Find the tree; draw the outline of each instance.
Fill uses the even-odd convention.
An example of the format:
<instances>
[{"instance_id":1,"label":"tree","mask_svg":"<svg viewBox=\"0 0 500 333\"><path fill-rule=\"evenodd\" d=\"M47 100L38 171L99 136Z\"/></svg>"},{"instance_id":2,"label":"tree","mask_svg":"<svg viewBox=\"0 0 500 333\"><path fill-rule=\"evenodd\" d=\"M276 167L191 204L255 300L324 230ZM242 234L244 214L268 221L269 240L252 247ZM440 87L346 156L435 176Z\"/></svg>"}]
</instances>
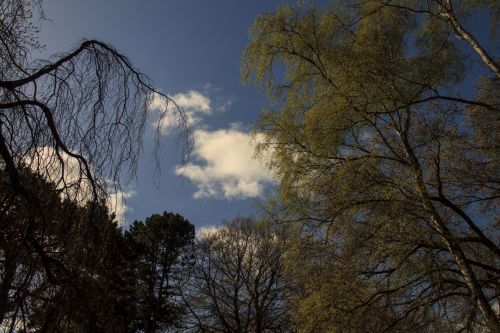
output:
<instances>
[{"instance_id":1,"label":"tree","mask_svg":"<svg viewBox=\"0 0 500 333\"><path fill-rule=\"evenodd\" d=\"M250 32L251 41L244 53L243 78L267 86L269 96L280 108L279 112L265 111L256 127L256 132L266 138L257 148L272 155L269 165L280 179L278 202L284 210L280 221L301 221L308 236L325 238L336 256L351 263L344 266L346 275L369 283L357 283L357 295L341 315L367 310L387 298L391 318L381 330L396 330L403 319L414 317L414 322L428 319L429 309L454 330L479 330L486 326L493 332L500 332L498 317L493 308L498 302L499 265L498 224L498 147L483 137L487 128L477 115L487 115L497 122L499 112L497 100L490 98L467 99L457 94L466 71L460 49L450 35L447 23L440 20L418 20L412 13L393 6L377 6L375 2L368 1L356 6L331 5L323 10L283 6L273 13L260 15Z\"/></svg>"},{"instance_id":2,"label":"tree","mask_svg":"<svg viewBox=\"0 0 500 333\"><path fill-rule=\"evenodd\" d=\"M162 215L156 214L146 218L145 222L135 221L125 233L125 237L127 256L126 269L127 269L130 297L131 301L135 307L133 332L141 331L148 333L177 326L184 312L183 302L180 297L180 291L184 278L183 274L191 260L192 248L194 237L194 226L178 214L164 212Z\"/></svg>"},{"instance_id":3,"label":"tree","mask_svg":"<svg viewBox=\"0 0 500 333\"><path fill-rule=\"evenodd\" d=\"M172 105L177 112L182 135L186 133L183 113L173 100L152 88L150 80L136 69L128 59L108 44L97 40L85 40L72 51L55 55L48 60L31 60L31 53L40 47L37 38L37 28L33 23L38 16L43 18L42 1L3 1L0 5L0 57L2 70L0 76L0 156L4 162L6 172L20 194L29 195L29 184L22 184L16 168L22 161L37 172L51 177L55 172L57 188L72 198L80 200L91 198L98 201L103 199L109 189L119 185L124 176L133 176L142 147L142 137L145 127L147 110L155 96L164 100L164 112Z\"/></svg>"},{"instance_id":4,"label":"tree","mask_svg":"<svg viewBox=\"0 0 500 333\"><path fill-rule=\"evenodd\" d=\"M392 1L369 0L363 1L366 5L371 2L375 6L369 6L373 8L377 8L390 7L405 11L414 15L423 15L427 16L432 20L438 20L448 25L457 38L468 43L477 54L481 60L497 78L500 78L500 65L480 43L478 39L466 28L462 21L469 16L471 11L478 10L485 10L489 12L491 16L491 29L494 35L500 12L500 7L497 1L476 1L478 0L466 1L448 0L416 1L412 0L408 1ZM369 12L365 15L370 15Z\"/></svg>"},{"instance_id":5,"label":"tree","mask_svg":"<svg viewBox=\"0 0 500 333\"><path fill-rule=\"evenodd\" d=\"M0 321L5 332L37 331L42 332L106 332L121 331L120 327L123 318L117 308L120 304L112 297L115 287L112 282L116 266L117 250L117 238L122 236L104 204L77 205L71 201L61 198L55 190L56 185L47 181L27 168L17 170L23 181L30 184L32 193L43 200L36 214L32 211L32 205L11 186L9 178L4 172L0 172L0 238ZM29 227L33 236L32 240L23 239Z\"/></svg>"},{"instance_id":6,"label":"tree","mask_svg":"<svg viewBox=\"0 0 500 333\"><path fill-rule=\"evenodd\" d=\"M450 277L446 272L448 263L440 257L437 251L420 251L410 257L411 252L405 249L404 245L387 236L387 225L378 222L367 225L362 223L359 228L369 227L369 230L360 230L351 234L351 238L341 246L334 237L325 239L316 239L312 237L303 237L294 241L288 252L287 273L296 283L298 292L294 296L294 326L298 332L427 332L454 332L467 328L466 319L458 316L471 311L471 304L461 296L453 297L454 292L460 294L456 287L445 279ZM425 273L433 271L442 273L440 281L426 278ZM379 259L384 256L387 261L395 261L393 266L386 265ZM444 294L447 298L445 303L438 301ZM463 326L450 325L450 321ZM439 274L435 274L433 278L439 278ZM434 287L440 283L440 289Z\"/></svg>"},{"instance_id":7,"label":"tree","mask_svg":"<svg viewBox=\"0 0 500 333\"><path fill-rule=\"evenodd\" d=\"M143 223L136 220L124 236L104 204L97 205L92 202L76 204L72 201L61 197L55 190L56 186L28 168L17 171L31 187L30 191L37 197L44 199L39 211L33 212L31 204L11 186L9 176L0 171L0 236L0 324L5 332L21 332L33 330L40 332L135 332L140 331L151 332L175 325L184 312L179 290L184 268L190 261L190 248L194 235L194 226L177 214L152 215ZM27 228L33 228L34 241L22 240Z\"/></svg>"},{"instance_id":8,"label":"tree","mask_svg":"<svg viewBox=\"0 0 500 333\"><path fill-rule=\"evenodd\" d=\"M149 79L135 68L129 59L108 44L97 40L84 40L72 51L54 55L47 60L33 60L32 53L41 47L38 41L36 19L43 19L42 1L13 0L0 2L0 164L11 188L25 204L24 209L32 214L26 220L18 243L38 252L39 257L51 262L53 253L41 244L37 234L39 219L38 214L46 209L45 200L30 183L31 178L23 176L18 170L26 168L43 176L53 184L44 188L82 206L90 200L98 212L109 191L118 189L123 179L128 179L135 173L142 146L148 108L155 96L164 100L164 118L169 107L173 107L178 117L182 136L187 133L183 112L171 99L154 89ZM46 276L51 277L50 265L44 265ZM157 131L156 152L158 148L159 131ZM0 236L4 238L10 237L8 233Z\"/></svg>"},{"instance_id":9,"label":"tree","mask_svg":"<svg viewBox=\"0 0 500 333\"><path fill-rule=\"evenodd\" d=\"M268 226L258 225L250 219L236 218L232 222L218 227L216 231L202 235L197 244L196 260L190 281L184 291L184 296L191 314L187 324L188 328L197 332L289 332L289 308L287 297L288 284L284 274L284 240Z\"/></svg>"}]
</instances>

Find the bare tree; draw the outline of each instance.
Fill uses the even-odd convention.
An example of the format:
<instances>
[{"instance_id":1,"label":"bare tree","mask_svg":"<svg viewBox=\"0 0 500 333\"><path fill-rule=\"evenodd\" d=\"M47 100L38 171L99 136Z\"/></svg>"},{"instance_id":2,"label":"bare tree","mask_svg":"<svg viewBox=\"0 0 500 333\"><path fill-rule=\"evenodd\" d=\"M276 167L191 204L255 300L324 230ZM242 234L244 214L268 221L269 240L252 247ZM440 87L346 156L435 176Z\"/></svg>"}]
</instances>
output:
<instances>
[{"instance_id":1,"label":"bare tree","mask_svg":"<svg viewBox=\"0 0 500 333\"><path fill-rule=\"evenodd\" d=\"M31 60L31 52L39 47L31 9L40 16L40 3L30 4L20 0L1 2L0 57L2 70L0 76L0 155L11 181L21 192L27 192L16 173L16 166L22 163L27 164L37 172L50 175L56 173L58 179L54 179L61 189L74 196L77 191L80 197L103 199L109 186L119 185L123 176L132 176L136 170L142 146L142 141L148 109L155 94L164 100L163 118L168 110L175 109L183 136L187 135L186 125L183 113L173 100L154 89L149 79L133 67L129 59L108 44L97 40L85 40L72 51L54 55L48 60Z\"/></svg>"},{"instance_id":2,"label":"bare tree","mask_svg":"<svg viewBox=\"0 0 500 333\"><path fill-rule=\"evenodd\" d=\"M251 219L237 218L229 224L225 224L213 232L202 235L198 243L196 262L191 279L183 291L190 311L188 327L197 332L287 332L289 328L289 308L286 297L289 287L284 274L284 245L283 240L264 226L256 225Z\"/></svg>"}]
</instances>

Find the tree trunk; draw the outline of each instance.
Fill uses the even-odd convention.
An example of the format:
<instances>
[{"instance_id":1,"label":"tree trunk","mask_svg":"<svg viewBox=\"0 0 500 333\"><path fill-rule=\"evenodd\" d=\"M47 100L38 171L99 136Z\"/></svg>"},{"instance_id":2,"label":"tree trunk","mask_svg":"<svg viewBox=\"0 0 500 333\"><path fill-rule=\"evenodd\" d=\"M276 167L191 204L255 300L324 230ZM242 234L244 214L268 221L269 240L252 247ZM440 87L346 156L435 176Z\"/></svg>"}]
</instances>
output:
<instances>
[{"instance_id":1,"label":"tree trunk","mask_svg":"<svg viewBox=\"0 0 500 333\"><path fill-rule=\"evenodd\" d=\"M443 10L440 14L450 25L458 38L467 42L471 45L475 52L479 55L482 60L495 75L500 79L500 67L495 61L482 47L479 43L460 23L457 19L453 10L452 6L451 1L447 0L447 8L443 8Z\"/></svg>"},{"instance_id":2,"label":"tree trunk","mask_svg":"<svg viewBox=\"0 0 500 333\"><path fill-rule=\"evenodd\" d=\"M494 333L500 333L500 324L484 293L483 292L469 263L463 251L453 235L444 222L434 206L426 189L422 174L421 166L412 149L408 141L402 136L403 141L407 155L410 159L412 163L414 174L414 179L417 191L422 201L424 207L430 215L431 222L438 231L449 252L450 252L461 274L468 289L472 296L474 303L478 308L484 319L487 327Z\"/></svg>"},{"instance_id":3,"label":"tree trunk","mask_svg":"<svg viewBox=\"0 0 500 333\"><path fill-rule=\"evenodd\" d=\"M15 256L9 250L5 250L5 254L4 275L3 279L0 284L0 323L2 323L5 318L5 316L9 310L10 306L9 297L9 293L11 289L16 269L16 265Z\"/></svg>"}]
</instances>

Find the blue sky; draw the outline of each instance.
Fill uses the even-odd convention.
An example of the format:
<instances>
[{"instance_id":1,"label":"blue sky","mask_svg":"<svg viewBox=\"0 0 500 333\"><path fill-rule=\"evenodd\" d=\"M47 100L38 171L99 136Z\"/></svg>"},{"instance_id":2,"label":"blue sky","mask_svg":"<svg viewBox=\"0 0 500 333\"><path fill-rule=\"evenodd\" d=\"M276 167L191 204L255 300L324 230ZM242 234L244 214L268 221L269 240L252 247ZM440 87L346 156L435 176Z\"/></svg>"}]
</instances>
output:
<instances>
[{"instance_id":1,"label":"blue sky","mask_svg":"<svg viewBox=\"0 0 500 333\"><path fill-rule=\"evenodd\" d=\"M240 85L240 66L241 54L248 41L247 31L258 14L271 11L284 1L254 0L250 1L216 0L211 1L191 0L147 1L113 0L99 1L49 0L44 2L44 11L49 20L42 23L40 41L46 48L40 56L68 50L74 47L83 39L95 38L108 42L130 58L135 66L151 78L156 88L179 100L192 119L196 143L188 166L182 170L178 168L181 161L181 152L176 143L176 136L168 130L167 123L162 137L161 178L155 178L151 153L152 143L152 125L146 134L144 151L135 183L125 184L123 191L128 192L126 218L128 222L167 210L180 213L197 226L214 225L238 215L250 215L255 202L272 184L270 177L257 162L251 162L252 151L248 144L248 134L261 109L269 105L255 87Z\"/></svg>"}]
</instances>

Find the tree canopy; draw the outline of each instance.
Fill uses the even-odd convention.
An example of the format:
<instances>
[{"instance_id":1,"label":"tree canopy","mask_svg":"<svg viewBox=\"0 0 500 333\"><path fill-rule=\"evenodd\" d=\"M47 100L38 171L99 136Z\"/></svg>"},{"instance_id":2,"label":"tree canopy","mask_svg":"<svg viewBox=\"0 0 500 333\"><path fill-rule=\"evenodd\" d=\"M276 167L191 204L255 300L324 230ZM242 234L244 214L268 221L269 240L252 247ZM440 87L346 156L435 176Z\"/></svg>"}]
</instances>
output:
<instances>
[{"instance_id":1,"label":"tree canopy","mask_svg":"<svg viewBox=\"0 0 500 333\"><path fill-rule=\"evenodd\" d=\"M414 327L446 315L451 327L472 330L485 326L497 333L500 327L493 307L497 304L498 262L500 253L498 245L498 147L483 135L498 123L499 105L495 98L499 86L497 77L481 77L476 98L470 99L460 94L460 86L467 72L462 47L457 44L454 34L459 33L450 17L443 19L444 1L427 2L430 14L414 10L427 4L419 2L359 1L332 5L324 9L283 6L273 13L261 15L250 31L251 41L244 53L243 78L266 86L269 97L279 106L279 111L264 111L256 127L256 132L267 137L257 148L272 155L269 164L280 180L278 203L282 210L280 221L302 221L306 227L305 232L328 242L336 262L329 267L322 280L334 294L320 292L322 283L307 285L302 320L324 325L310 314L311 304L328 307L348 325L338 324L330 313L331 325L351 330L355 327L349 320L366 311L375 311L379 302L389 302L379 319L380 326L369 329L362 326L358 331L407 330L405 321L412 318ZM338 283L339 275L355 284L345 289ZM337 293L346 293L348 303L341 306Z\"/></svg>"}]
</instances>

